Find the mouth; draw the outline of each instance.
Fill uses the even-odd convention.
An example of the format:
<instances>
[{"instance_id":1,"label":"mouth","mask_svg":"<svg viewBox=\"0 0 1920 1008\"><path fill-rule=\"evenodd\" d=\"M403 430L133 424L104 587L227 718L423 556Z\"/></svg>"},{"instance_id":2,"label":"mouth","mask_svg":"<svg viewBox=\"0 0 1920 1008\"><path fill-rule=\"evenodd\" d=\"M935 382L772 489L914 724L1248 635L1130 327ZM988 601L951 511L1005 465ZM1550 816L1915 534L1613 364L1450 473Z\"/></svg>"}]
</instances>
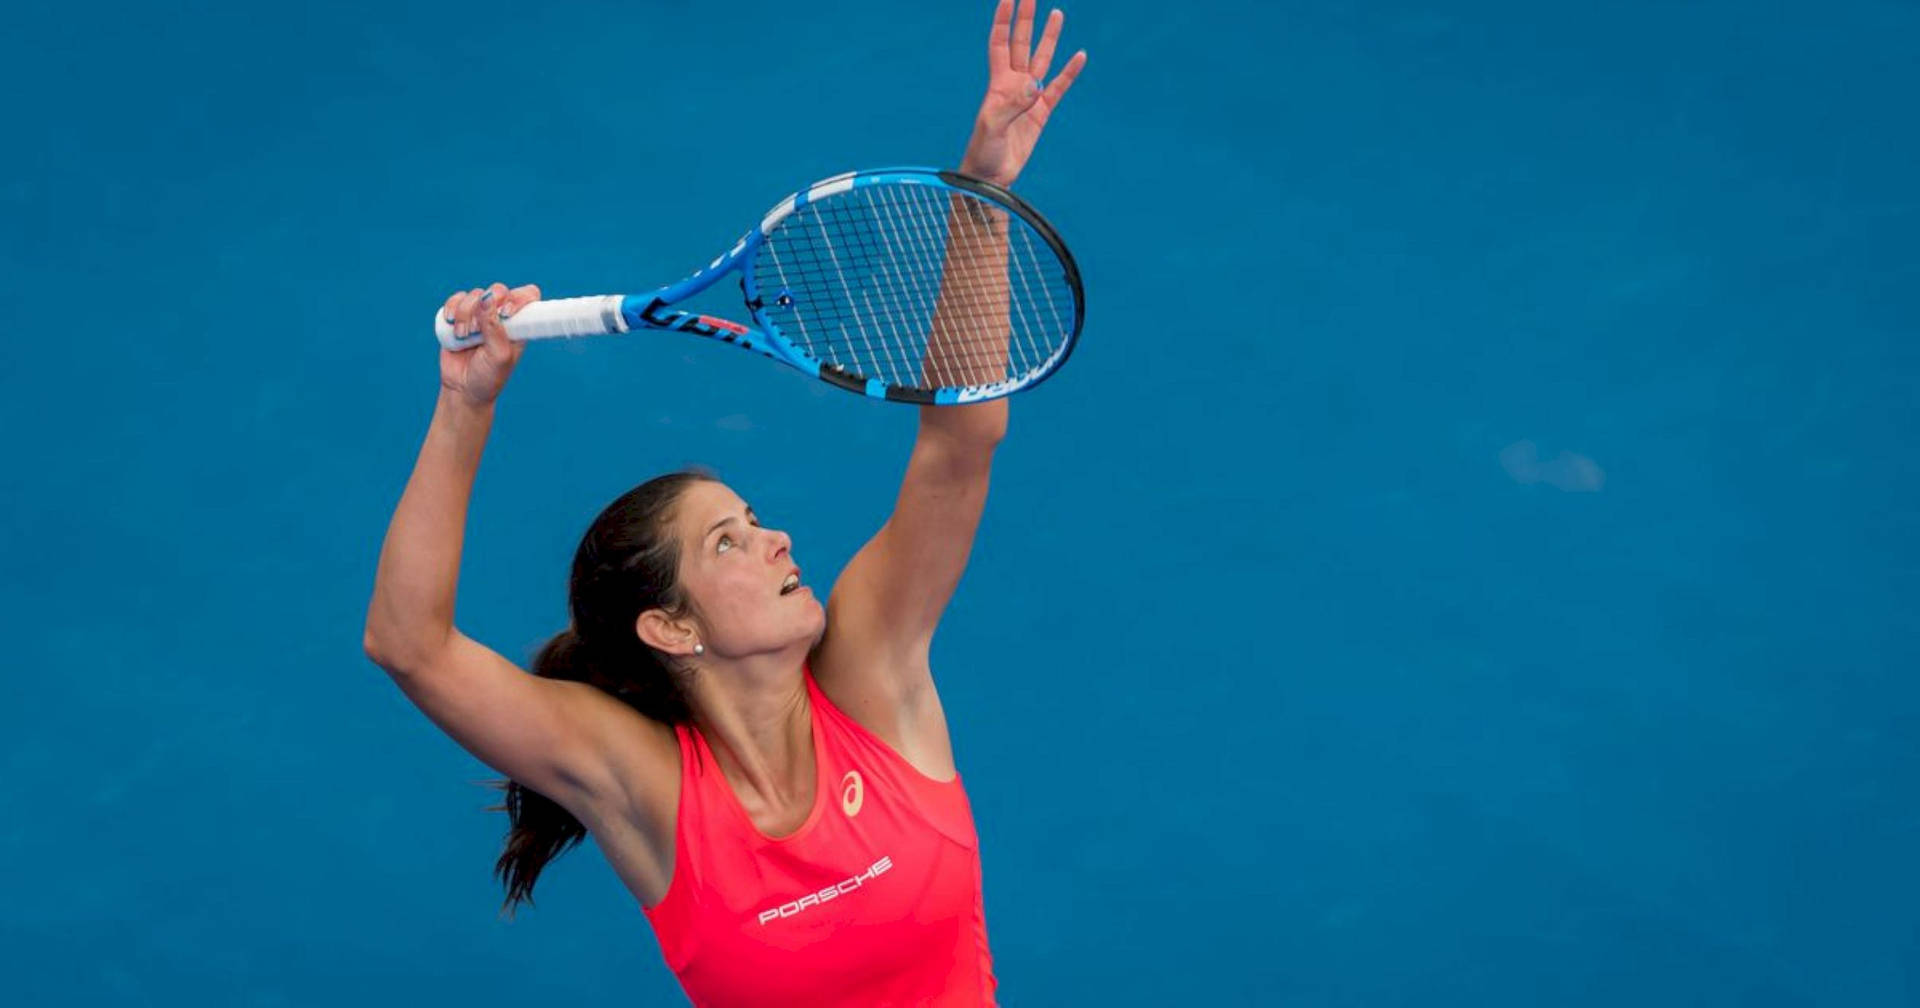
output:
<instances>
[{"instance_id":1,"label":"mouth","mask_svg":"<svg viewBox=\"0 0 1920 1008\"><path fill-rule=\"evenodd\" d=\"M800 581L799 570L795 567L783 581L778 593L783 596L792 594L805 588Z\"/></svg>"}]
</instances>

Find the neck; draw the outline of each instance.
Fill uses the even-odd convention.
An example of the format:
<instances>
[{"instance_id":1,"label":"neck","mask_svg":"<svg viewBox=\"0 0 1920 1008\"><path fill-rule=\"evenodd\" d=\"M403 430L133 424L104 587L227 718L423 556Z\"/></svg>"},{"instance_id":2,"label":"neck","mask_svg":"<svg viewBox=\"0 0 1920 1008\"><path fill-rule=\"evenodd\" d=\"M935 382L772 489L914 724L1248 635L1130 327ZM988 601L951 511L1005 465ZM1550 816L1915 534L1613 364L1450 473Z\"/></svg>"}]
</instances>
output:
<instances>
[{"instance_id":1,"label":"neck","mask_svg":"<svg viewBox=\"0 0 1920 1008\"><path fill-rule=\"evenodd\" d=\"M811 707L800 659L783 653L713 663L700 669L689 690L689 702L696 728L702 733L730 784L764 808L783 808L811 800L814 778L814 758L811 733Z\"/></svg>"}]
</instances>

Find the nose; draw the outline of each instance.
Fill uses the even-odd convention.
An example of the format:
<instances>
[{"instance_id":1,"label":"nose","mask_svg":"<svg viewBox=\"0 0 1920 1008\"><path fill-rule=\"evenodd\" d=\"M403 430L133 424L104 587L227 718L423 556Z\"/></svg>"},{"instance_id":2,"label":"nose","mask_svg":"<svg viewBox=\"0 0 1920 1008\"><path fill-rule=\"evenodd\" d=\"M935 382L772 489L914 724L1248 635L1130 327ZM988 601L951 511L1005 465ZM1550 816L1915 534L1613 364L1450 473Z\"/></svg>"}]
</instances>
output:
<instances>
[{"instance_id":1,"label":"nose","mask_svg":"<svg viewBox=\"0 0 1920 1008\"><path fill-rule=\"evenodd\" d=\"M775 530L768 530L767 538L772 543L771 560L777 560L784 554L791 556L791 537L783 531Z\"/></svg>"}]
</instances>

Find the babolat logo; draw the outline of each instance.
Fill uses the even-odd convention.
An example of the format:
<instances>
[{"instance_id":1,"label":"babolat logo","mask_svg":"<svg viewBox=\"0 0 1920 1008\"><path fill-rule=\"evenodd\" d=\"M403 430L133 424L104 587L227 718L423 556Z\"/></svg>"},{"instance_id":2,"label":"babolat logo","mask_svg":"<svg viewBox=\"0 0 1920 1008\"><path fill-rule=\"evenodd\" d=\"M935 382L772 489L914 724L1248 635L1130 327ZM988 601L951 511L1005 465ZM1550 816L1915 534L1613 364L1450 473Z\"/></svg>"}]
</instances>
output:
<instances>
[{"instance_id":1,"label":"babolat logo","mask_svg":"<svg viewBox=\"0 0 1920 1008\"><path fill-rule=\"evenodd\" d=\"M762 911L758 917L758 923L764 925L772 920L791 917L803 911L852 892L873 879L884 874L893 867L890 857L883 856L872 864L867 870L837 884L806 895L778 907Z\"/></svg>"},{"instance_id":2,"label":"babolat logo","mask_svg":"<svg viewBox=\"0 0 1920 1008\"><path fill-rule=\"evenodd\" d=\"M702 336L715 337L731 342L734 336L746 331L744 327L705 315L696 315L686 312L665 310L665 302L655 298L641 312L642 319L652 325L667 329L687 332Z\"/></svg>"}]
</instances>

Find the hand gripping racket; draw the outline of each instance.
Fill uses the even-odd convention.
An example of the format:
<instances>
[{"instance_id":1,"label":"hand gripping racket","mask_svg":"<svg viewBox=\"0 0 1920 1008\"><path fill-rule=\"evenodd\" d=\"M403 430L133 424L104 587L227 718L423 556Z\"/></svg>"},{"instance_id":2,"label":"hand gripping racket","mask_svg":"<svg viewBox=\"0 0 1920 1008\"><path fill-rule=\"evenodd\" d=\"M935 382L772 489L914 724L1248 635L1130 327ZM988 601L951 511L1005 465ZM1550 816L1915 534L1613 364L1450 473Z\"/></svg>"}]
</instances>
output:
<instances>
[{"instance_id":1,"label":"hand gripping racket","mask_svg":"<svg viewBox=\"0 0 1920 1008\"><path fill-rule=\"evenodd\" d=\"M783 199L722 256L685 279L647 294L587 296L534 302L506 321L507 335L517 340L623 333L644 328L692 333L753 350L832 384L874 398L938 405L983 401L1031 387L1055 372L1067 358L1081 329L1084 305L1078 268L1059 235L1029 204L998 186L957 173L917 168L894 168L836 175ZM672 308L737 271L749 324ZM436 313L436 331L442 346L458 351L483 341L480 332L456 333L448 320Z\"/></svg>"}]
</instances>

